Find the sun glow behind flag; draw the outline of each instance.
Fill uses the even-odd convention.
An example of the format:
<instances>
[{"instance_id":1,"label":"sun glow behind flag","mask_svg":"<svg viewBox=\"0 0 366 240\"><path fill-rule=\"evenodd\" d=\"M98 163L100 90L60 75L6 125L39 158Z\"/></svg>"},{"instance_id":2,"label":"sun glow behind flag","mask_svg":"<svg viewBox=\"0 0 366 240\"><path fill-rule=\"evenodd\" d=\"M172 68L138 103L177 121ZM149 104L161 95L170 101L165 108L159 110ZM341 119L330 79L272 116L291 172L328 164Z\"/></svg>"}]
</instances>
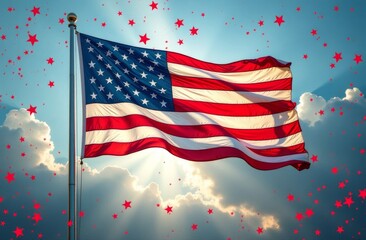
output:
<instances>
[{"instance_id":1,"label":"sun glow behind flag","mask_svg":"<svg viewBox=\"0 0 366 240\"><path fill-rule=\"evenodd\" d=\"M149 148L164 148L172 154L184 159L194 161L210 161L228 158L241 158L256 169L271 170L290 165L299 170L307 169L310 165L294 103L291 100L292 76L289 63L284 63L272 57L266 57L249 60L243 60L226 64L216 64L202 61L177 53L165 51L134 47L78 33L79 49L82 71L84 110L83 157L88 158L104 155L122 156Z\"/></svg>"}]
</instances>

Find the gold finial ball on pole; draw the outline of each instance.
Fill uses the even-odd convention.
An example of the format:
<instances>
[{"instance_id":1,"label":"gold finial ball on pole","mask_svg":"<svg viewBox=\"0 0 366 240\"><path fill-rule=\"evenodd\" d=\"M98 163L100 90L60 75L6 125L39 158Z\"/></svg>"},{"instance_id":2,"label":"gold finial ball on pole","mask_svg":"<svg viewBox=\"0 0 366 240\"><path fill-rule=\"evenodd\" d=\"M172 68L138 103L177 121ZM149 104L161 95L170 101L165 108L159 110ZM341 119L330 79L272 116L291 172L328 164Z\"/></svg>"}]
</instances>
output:
<instances>
[{"instance_id":1,"label":"gold finial ball on pole","mask_svg":"<svg viewBox=\"0 0 366 240\"><path fill-rule=\"evenodd\" d=\"M76 23L77 19L77 15L76 14L71 12L71 14L70 12L67 16L67 21L68 19L69 23L74 25Z\"/></svg>"}]
</instances>

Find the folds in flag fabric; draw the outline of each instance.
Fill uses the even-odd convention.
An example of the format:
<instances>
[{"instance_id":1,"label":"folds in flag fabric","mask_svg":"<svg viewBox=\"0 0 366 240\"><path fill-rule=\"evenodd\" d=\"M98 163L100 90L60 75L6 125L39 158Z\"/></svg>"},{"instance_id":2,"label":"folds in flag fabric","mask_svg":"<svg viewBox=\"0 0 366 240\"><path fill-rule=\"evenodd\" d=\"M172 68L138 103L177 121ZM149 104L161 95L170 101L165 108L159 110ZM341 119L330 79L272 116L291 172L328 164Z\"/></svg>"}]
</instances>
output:
<instances>
[{"instance_id":1,"label":"folds in flag fabric","mask_svg":"<svg viewBox=\"0 0 366 240\"><path fill-rule=\"evenodd\" d=\"M230 158L240 158L256 169L271 170L290 165L299 170L306 169L310 166L295 106L291 100L292 76L289 63L285 63L268 56L256 59L239 61L226 64L216 64L199 60L173 52L134 47L78 33L79 49L82 72L84 109L83 158L89 158L104 155L122 156L149 148L164 148L172 154L183 159L194 161L209 161Z\"/></svg>"}]
</instances>

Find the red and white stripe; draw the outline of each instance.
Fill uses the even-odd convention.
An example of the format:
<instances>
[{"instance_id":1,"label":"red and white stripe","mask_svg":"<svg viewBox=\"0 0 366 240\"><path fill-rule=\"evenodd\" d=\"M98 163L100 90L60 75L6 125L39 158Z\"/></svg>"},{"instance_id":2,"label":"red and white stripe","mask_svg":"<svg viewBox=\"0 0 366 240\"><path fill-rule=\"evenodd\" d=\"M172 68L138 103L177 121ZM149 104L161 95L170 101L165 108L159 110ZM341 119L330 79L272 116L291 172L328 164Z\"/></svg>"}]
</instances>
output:
<instances>
[{"instance_id":1,"label":"red and white stripe","mask_svg":"<svg viewBox=\"0 0 366 240\"><path fill-rule=\"evenodd\" d=\"M164 148L176 156L193 161L209 161L233 157L242 158L256 169L269 170L291 165L300 170L309 167L308 155L305 149L299 121L291 97L292 76L289 63L282 63L271 57L267 57L254 60L245 60L227 64L214 64L197 60L180 54L167 52L168 68L171 76L175 112L165 112L143 108L131 103L105 104L86 104L86 128L84 157L93 157L101 155L124 155L139 151L147 148L158 147Z\"/></svg>"}]
</instances>

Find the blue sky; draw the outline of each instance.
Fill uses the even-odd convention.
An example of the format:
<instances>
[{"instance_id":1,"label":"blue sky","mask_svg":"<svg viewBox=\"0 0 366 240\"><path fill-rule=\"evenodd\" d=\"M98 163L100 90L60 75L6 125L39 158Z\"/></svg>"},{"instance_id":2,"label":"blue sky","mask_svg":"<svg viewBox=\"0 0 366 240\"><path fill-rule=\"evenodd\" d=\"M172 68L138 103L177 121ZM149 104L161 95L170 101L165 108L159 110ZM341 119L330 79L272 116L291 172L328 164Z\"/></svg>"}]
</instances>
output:
<instances>
[{"instance_id":1,"label":"blue sky","mask_svg":"<svg viewBox=\"0 0 366 240\"><path fill-rule=\"evenodd\" d=\"M364 28L366 5L363 1L206 1L156 1L157 9L151 8L152 1L98 1L88 1L3 1L0 10L0 239L65 239L67 226L67 195L68 117L69 35L66 16L71 10L79 16L77 24L78 31L91 35L135 46L170 50L210 62L223 63L269 55L292 63L293 81L293 100L297 105L306 145L312 164L309 170L299 172L290 167L268 172L255 170L238 158L206 163L194 163L175 158L164 151L154 149L123 157L103 157L86 160L84 168L80 239L145 239L154 239L364 239L366 234L365 214L366 134L366 83L365 79L366 35ZM138 41L145 33L150 39L146 45ZM36 114L29 115L30 105L36 106ZM27 40L36 34L37 41L33 45ZM178 28L174 23L182 18L184 25ZM189 34L192 27L198 28L198 35ZM276 17L282 17L284 21L281 25L275 23ZM169 205L174 211L168 215L165 209ZM125 201L131 202L131 208L124 209ZM13 173L15 180L7 181ZM130 19L136 23L129 26ZM80 72L76 70L78 82Z\"/></svg>"}]
</instances>

